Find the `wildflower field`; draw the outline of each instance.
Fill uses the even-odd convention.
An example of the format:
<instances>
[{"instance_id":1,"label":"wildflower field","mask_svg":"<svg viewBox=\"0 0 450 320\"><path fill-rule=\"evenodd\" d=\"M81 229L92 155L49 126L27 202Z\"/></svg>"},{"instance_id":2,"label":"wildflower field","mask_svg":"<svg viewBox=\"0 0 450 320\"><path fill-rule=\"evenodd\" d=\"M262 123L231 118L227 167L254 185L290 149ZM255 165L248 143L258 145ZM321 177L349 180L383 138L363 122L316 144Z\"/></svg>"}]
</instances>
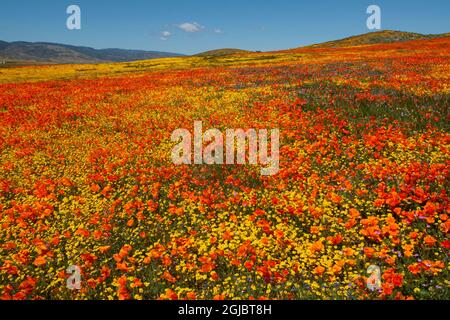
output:
<instances>
[{"instance_id":1,"label":"wildflower field","mask_svg":"<svg viewBox=\"0 0 450 320\"><path fill-rule=\"evenodd\" d=\"M256 53L219 57L184 57L115 64L35 66L0 68L0 299L450 299L449 265L450 75L450 37L437 39L345 48L307 48L271 53ZM178 128L192 128L195 121L202 121L205 128L280 128L280 171L275 176L261 176L257 165L173 165L171 133ZM81 290L68 290L66 269L78 265L82 275ZM367 287L370 265L381 269L381 287L373 291Z\"/></svg>"}]
</instances>

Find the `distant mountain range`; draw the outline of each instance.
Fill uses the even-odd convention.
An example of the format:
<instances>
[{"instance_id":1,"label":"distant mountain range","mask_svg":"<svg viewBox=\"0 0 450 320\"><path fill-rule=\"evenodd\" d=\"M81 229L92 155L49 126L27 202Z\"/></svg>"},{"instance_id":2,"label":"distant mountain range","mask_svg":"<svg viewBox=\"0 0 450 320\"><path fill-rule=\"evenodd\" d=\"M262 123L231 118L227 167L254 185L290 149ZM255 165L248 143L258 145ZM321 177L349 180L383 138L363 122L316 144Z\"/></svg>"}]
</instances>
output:
<instances>
[{"instance_id":1,"label":"distant mountain range","mask_svg":"<svg viewBox=\"0 0 450 320\"><path fill-rule=\"evenodd\" d=\"M45 63L90 63L113 62L124 62L169 57L184 56L180 54L155 51L130 50L118 49L96 49L88 47L76 46L53 43L38 42L34 43L18 41L19 42L10 42L0 41L0 61L15 61Z\"/></svg>"},{"instance_id":2,"label":"distant mountain range","mask_svg":"<svg viewBox=\"0 0 450 320\"><path fill-rule=\"evenodd\" d=\"M183 56L182 54L154 51L131 50L117 49L96 49L88 47L76 46L62 44L39 42L34 43L28 42L8 42L0 41L0 66L4 61L8 65L23 64L62 63L91 63L114 62L125 62L170 57L176 57ZM308 48L334 48L385 43L427 39L450 36L450 33L442 34L434 34L428 35L416 33L387 30L384 30L350 37L339 40L327 42L306 47L298 48L293 50ZM209 51L197 54L196 56L205 57L216 57L240 54L250 54L253 52L244 50L227 48Z\"/></svg>"}]
</instances>

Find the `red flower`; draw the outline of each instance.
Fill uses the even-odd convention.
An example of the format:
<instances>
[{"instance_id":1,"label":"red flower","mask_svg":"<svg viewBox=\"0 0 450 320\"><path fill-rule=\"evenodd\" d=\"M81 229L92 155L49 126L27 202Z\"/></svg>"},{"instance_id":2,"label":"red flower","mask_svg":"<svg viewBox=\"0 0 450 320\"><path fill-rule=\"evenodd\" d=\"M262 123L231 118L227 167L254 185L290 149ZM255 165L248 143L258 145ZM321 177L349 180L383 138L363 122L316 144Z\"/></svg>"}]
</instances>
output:
<instances>
[{"instance_id":1,"label":"red flower","mask_svg":"<svg viewBox=\"0 0 450 320\"><path fill-rule=\"evenodd\" d=\"M245 268L249 271L253 268L254 263L252 261L248 261L244 263Z\"/></svg>"},{"instance_id":2,"label":"red flower","mask_svg":"<svg viewBox=\"0 0 450 320\"><path fill-rule=\"evenodd\" d=\"M441 242L441 246L447 249L450 249L450 241L446 240L446 241Z\"/></svg>"}]
</instances>

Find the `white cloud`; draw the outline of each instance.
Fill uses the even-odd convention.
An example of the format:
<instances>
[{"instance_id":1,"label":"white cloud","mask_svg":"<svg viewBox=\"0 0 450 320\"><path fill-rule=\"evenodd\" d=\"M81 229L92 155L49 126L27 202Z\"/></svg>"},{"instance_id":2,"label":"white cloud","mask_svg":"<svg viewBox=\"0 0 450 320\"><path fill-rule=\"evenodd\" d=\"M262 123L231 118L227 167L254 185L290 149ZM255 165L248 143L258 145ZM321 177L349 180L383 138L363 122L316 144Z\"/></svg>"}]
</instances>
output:
<instances>
[{"instance_id":1,"label":"white cloud","mask_svg":"<svg viewBox=\"0 0 450 320\"><path fill-rule=\"evenodd\" d=\"M214 32L218 34L222 34L224 32L220 29L216 29L218 28L214 29Z\"/></svg>"},{"instance_id":2,"label":"white cloud","mask_svg":"<svg viewBox=\"0 0 450 320\"><path fill-rule=\"evenodd\" d=\"M180 29L186 32L193 33L202 31L205 27L196 22L192 22L192 23L187 22L179 25L178 26Z\"/></svg>"},{"instance_id":3,"label":"white cloud","mask_svg":"<svg viewBox=\"0 0 450 320\"><path fill-rule=\"evenodd\" d=\"M164 41L167 40L169 40L167 39L171 36L171 32L167 31L163 31L161 34L161 35L160 39Z\"/></svg>"}]
</instances>

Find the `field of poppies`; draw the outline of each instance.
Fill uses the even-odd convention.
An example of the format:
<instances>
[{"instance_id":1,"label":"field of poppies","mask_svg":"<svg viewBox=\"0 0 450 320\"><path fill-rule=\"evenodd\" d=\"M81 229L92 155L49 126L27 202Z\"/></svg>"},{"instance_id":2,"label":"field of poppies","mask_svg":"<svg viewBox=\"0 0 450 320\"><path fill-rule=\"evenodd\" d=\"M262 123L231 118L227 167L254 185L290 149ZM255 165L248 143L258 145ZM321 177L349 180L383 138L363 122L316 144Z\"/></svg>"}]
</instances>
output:
<instances>
[{"instance_id":1,"label":"field of poppies","mask_svg":"<svg viewBox=\"0 0 450 320\"><path fill-rule=\"evenodd\" d=\"M449 299L450 203L450 38L334 49L305 48L290 51L218 57L185 57L116 64L33 66L0 69L0 299ZM280 130L280 172L273 176L261 176L258 165L173 165L171 133L178 128L193 128L194 121L202 121L204 128L259 128ZM81 269L81 289L67 287L70 265ZM379 287L368 289L370 269L381 269Z\"/></svg>"}]
</instances>

